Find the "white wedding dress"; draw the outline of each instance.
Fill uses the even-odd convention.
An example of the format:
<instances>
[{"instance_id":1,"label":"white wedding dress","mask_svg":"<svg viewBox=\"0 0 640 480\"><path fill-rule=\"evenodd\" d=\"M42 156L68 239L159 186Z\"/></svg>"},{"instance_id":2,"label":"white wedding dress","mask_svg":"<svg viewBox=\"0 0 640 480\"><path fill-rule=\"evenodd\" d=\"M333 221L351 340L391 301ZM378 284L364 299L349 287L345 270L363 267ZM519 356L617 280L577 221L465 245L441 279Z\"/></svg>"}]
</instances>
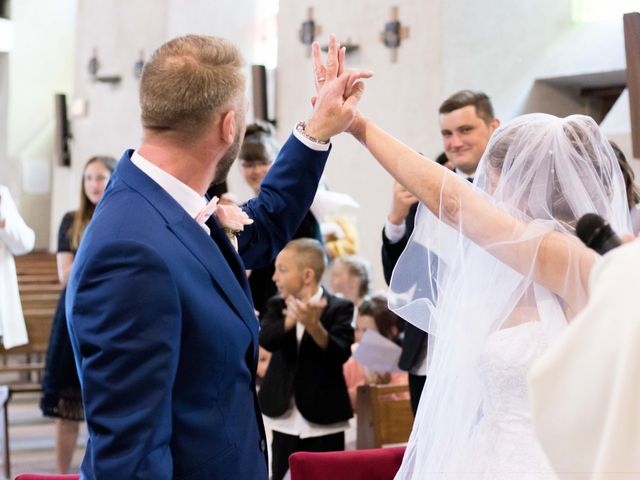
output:
<instances>
[{"instance_id":1,"label":"white wedding dress","mask_svg":"<svg viewBox=\"0 0 640 480\"><path fill-rule=\"evenodd\" d=\"M574 230L579 217L594 211L607 220L618 234L631 231L624 181L613 150L595 122L589 117L575 115L562 119L540 113L519 117L498 128L491 138L471 186L443 170L439 203L425 193L428 205L421 205L416 215L414 231L395 268L390 285L389 304L394 312L428 333L427 378L397 480L553 480L557 479L535 435L526 378L533 364L564 330L568 321L587 301L583 256L574 254L580 245Z\"/></svg>"},{"instance_id":2,"label":"white wedding dress","mask_svg":"<svg viewBox=\"0 0 640 480\"><path fill-rule=\"evenodd\" d=\"M541 448L534 432L527 388L527 375L533 363L546 349L548 343L539 320L496 331L487 340L484 350L478 358L477 370L485 389L479 421L471 433L468 446L464 450L454 478L462 480L545 480L556 478Z\"/></svg>"}]
</instances>

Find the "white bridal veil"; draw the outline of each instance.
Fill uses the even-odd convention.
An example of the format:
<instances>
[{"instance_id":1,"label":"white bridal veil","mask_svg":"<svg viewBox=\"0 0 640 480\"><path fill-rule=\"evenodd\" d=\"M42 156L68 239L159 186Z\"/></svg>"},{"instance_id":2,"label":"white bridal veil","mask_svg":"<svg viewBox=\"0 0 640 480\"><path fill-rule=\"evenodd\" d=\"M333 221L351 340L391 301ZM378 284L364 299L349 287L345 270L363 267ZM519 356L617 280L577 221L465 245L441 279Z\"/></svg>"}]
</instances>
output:
<instances>
[{"instance_id":1,"label":"white bridal veil","mask_svg":"<svg viewBox=\"0 0 640 480\"><path fill-rule=\"evenodd\" d=\"M469 238L469 210L460 200L448 197L448 186L458 181L454 175L445 175L441 190L441 203L447 211L432 213L421 205L417 214L414 232L394 271L391 284L390 305L396 313L429 333L428 368L427 377L407 451L397 478L460 479L459 463L461 458L469 458L469 447L474 428L486 413L484 386L478 377L477 362L489 337L499 330L537 321L550 342L587 299L579 259L568 254L577 241L573 231L578 218L592 211L607 219L618 234L631 231L624 181L614 152L591 117L574 115L563 119L544 114L532 114L519 117L496 130L479 165L472 188L477 192L474 203L492 205L518 219L519 228L499 232L499 240L479 245ZM554 258L540 250L541 244L552 230L567 235L556 235L555 250L564 252L565 261L555 274L557 278L555 294L532 279L538 261L554 266ZM501 261L508 252L518 252L518 272ZM488 472L476 471L474 478L491 478ZM490 217L483 228L494 229ZM565 302L569 294L573 302Z\"/></svg>"}]
</instances>

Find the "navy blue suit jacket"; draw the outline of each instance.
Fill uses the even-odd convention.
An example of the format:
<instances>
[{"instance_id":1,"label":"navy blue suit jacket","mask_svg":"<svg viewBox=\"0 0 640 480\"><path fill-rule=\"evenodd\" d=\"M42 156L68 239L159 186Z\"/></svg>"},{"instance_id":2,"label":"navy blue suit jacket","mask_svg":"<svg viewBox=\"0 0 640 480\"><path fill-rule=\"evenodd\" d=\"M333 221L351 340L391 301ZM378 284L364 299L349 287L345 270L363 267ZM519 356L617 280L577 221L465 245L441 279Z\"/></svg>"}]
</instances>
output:
<instances>
[{"instance_id":1,"label":"navy blue suit jacket","mask_svg":"<svg viewBox=\"0 0 640 480\"><path fill-rule=\"evenodd\" d=\"M311 150L291 136L262 184L260 195L245 206L245 211L256 221L239 236L239 256L215 221L209 221L210 237L171 196L130 161L131 151L125 152L86 231L78 251L68 285L66 305L69 328L80 377L90 438L81 470L82 479L267 479L266 443L255 387L259 327L244 270L267 265L293 234L311 205L328 153Z\"/></svg>"}]
</instances>

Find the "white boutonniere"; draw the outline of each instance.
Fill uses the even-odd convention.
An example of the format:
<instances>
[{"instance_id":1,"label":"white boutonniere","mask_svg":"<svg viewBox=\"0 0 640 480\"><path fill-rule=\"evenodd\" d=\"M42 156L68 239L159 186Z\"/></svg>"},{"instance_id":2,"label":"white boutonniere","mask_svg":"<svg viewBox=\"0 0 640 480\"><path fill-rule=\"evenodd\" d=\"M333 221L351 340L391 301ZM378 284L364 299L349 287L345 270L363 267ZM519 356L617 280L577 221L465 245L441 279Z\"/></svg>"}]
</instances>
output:
<instances>
[{"instance_id":1,"label":"white boutonniere","mask_svg":"<svg viewBox=\"0 0 640 480\"><path fill-rule=\"evenodd\" d=\"M213 197L207 205L194 219L199 223L204 224L211 215L215 215L227 236L236 249L238 249L237 234L244 230L244 227L253 223L253 221L239 206L232 204L220 205L218 197Z\"/></svg>"}]
</instances>

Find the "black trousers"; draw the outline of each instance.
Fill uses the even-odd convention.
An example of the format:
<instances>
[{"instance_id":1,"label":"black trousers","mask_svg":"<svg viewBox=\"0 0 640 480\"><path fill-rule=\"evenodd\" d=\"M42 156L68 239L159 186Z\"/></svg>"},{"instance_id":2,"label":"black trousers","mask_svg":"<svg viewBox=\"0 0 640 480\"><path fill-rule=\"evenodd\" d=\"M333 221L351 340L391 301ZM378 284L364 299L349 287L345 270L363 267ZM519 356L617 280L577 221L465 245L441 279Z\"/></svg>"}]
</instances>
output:
<instances>
[{"instance_id":1,"label":"black trousers","mask_svg":"<svg viewBox=\"0 0 640 480\"><path fill-rule=\"evenodd\" d=\"M345 447L345 436L344 432L340 432L328 435L301 439L300 437L273 431L272 452L272 480L281 480L289 469L288 459L291 454L299 451L316 452L343 451Z\"/></svg>"},{"instance_id":2,"label":"black trousers","mask_svg":"<svg viewBox=\"0 0 640 480\"><path fill-rule=\"evenodd\" d=\"M416 375L409 373L409 387L411 404L413 412L415 417L417 411L420 398L424 385L426 381L426 376Z\"/></svg>"}]
</instances>

